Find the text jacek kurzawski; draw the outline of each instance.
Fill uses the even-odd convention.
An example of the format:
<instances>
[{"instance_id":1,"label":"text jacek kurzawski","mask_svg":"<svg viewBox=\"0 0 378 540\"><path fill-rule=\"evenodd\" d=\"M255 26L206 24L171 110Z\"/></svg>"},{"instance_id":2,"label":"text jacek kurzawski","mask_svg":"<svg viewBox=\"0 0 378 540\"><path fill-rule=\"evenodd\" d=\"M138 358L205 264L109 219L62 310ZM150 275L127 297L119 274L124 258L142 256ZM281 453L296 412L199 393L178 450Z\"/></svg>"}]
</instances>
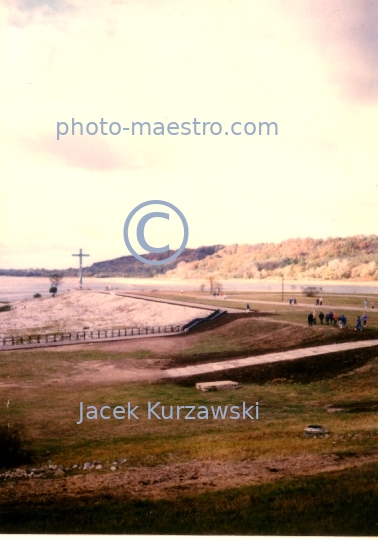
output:
<instances>
[{"instance_id":1,"label":"text jacek kurzawski","mask_svg":"<svg viewBox=\"0 0 378 540\"><path fill-rule=\"evenodd\" d=\"M167 406L163 405L159 402L153 403L148 401L146 411L148 420L154 419L161 420L227 420L259 420L259 410L258 401L252 406L243 401L241 405L209 406L180 405L176 406ZM76 424L80 424L85 420L109 420L113 418L117 420L139 420L138 412L139 406L133 406L130 401L124 406L119 405L115 406L107 406L109 405L97 406L91 405L85 406L83 402L80 402L79 409L79 420Z\"/></svg>"}]
</instances>

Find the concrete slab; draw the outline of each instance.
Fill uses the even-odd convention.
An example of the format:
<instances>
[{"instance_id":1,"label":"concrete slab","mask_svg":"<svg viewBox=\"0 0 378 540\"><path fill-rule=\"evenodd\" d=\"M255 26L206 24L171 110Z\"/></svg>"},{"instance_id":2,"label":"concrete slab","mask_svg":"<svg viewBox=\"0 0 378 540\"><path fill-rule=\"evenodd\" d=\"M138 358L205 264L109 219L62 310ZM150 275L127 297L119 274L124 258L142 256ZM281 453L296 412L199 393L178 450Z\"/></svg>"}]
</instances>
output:
<instances>
[{"instance_id":1,"label":"concrete slab","mask_svg":"<svg viewBox=\"0 0 378 540\"><path fill-rule=\"evenodd\" d=\"M228 381L224 381L206 382L196 383L196 387L198 390L205 391L214 391L232 389L240 388L240 384L236 382L227 380Z\"/></svg>"}]
</instances>

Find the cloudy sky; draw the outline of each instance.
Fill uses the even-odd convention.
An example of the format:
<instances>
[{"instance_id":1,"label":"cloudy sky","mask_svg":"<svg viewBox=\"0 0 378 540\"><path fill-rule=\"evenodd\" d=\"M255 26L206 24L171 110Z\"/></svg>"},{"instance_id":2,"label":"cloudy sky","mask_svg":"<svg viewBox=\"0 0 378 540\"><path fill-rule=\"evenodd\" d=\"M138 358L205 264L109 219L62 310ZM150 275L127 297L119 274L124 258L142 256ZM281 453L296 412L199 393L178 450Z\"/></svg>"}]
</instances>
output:
<instances>
[{"instance_id":1,"label":"cloudy sky","mask_svg":"<svg viewBox=\"0 0 378 540\"><path fill-rule=\"evenodd\" d=\"M147 200L165 200L177 206L187 218L190 233L188 247L216 244L275 242L294 237L327 237L377 233L378 217L378 32L378 2L369 0L115 0L1 0L2 23L0 230L0 268L67 267L78 263L70 256L82 247L93 262L129 254L123 239L124 221L133 208ZM133 135L125 129L118 135L101 135L99 120L130 128L133 122L191 123L191 135ZM180 222L152 219L146 227L146 239L153 245L180 246ZM259 122L276 122L279 134L258 135ZM213 131L223 128L219 135L203 134L203 122L214 123ZM66 122L69 131L57 141L57 122ZM258 127L254 135L243 134L243 126L250 121ZM83 124L83 135L71 133L72 119ZM97 135L89 135L85 128L91 121L98 125ZM234 129L242 135L231 134L232 122L242 122ZM193 120L200 122L196 136L193 132Z\"/></svg>"}]
</instances>

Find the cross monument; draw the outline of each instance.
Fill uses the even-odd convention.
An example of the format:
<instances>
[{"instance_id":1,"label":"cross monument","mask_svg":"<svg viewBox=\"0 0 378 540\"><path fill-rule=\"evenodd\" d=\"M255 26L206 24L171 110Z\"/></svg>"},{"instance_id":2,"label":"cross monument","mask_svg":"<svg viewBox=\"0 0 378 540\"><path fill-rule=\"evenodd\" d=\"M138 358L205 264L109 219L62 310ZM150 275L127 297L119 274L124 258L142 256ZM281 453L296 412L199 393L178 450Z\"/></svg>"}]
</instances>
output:
<instances>
[{"instance_id":1,"label":"cross monument","mask_svg":"<svg viewBox=\"0 0 378 540\"><path fill-rule=\"evenodd\" d=\"M72 256L77 256L80 258L79 261L79 282L81 288L82 286L82 258L86 256L90 256L91 255L81 253L83 252L81 247L80 250L79 254L72 254Z\"/></svg>"}]
</instances>

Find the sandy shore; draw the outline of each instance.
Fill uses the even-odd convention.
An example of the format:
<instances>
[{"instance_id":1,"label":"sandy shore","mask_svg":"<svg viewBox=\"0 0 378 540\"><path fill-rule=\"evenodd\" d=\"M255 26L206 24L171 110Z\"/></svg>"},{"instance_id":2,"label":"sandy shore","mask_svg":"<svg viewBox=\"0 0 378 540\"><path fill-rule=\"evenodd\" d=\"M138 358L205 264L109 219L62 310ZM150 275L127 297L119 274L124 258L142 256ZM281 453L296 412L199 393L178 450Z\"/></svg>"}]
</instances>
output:
<instances>
[{"instance_id":1,"label":"sandy shore","mask_svg":"<svg viewBox=\"0 0 378 540\"><path fill-rule=\"evenodd\" d=\"M197 317L207 317L210 311L193 308L154 302L118 296L113 293L109 294L82 290L84 291L70 291L54 297L26 300L13 303L11 311L0 313L0 336L11 335L24 335L31 332L37 332L42 333L68 331L79 331L88 326L90 330L107 329L129 326L151 326L177 324L184 324Z\"/></svg>"}]
</instances>

